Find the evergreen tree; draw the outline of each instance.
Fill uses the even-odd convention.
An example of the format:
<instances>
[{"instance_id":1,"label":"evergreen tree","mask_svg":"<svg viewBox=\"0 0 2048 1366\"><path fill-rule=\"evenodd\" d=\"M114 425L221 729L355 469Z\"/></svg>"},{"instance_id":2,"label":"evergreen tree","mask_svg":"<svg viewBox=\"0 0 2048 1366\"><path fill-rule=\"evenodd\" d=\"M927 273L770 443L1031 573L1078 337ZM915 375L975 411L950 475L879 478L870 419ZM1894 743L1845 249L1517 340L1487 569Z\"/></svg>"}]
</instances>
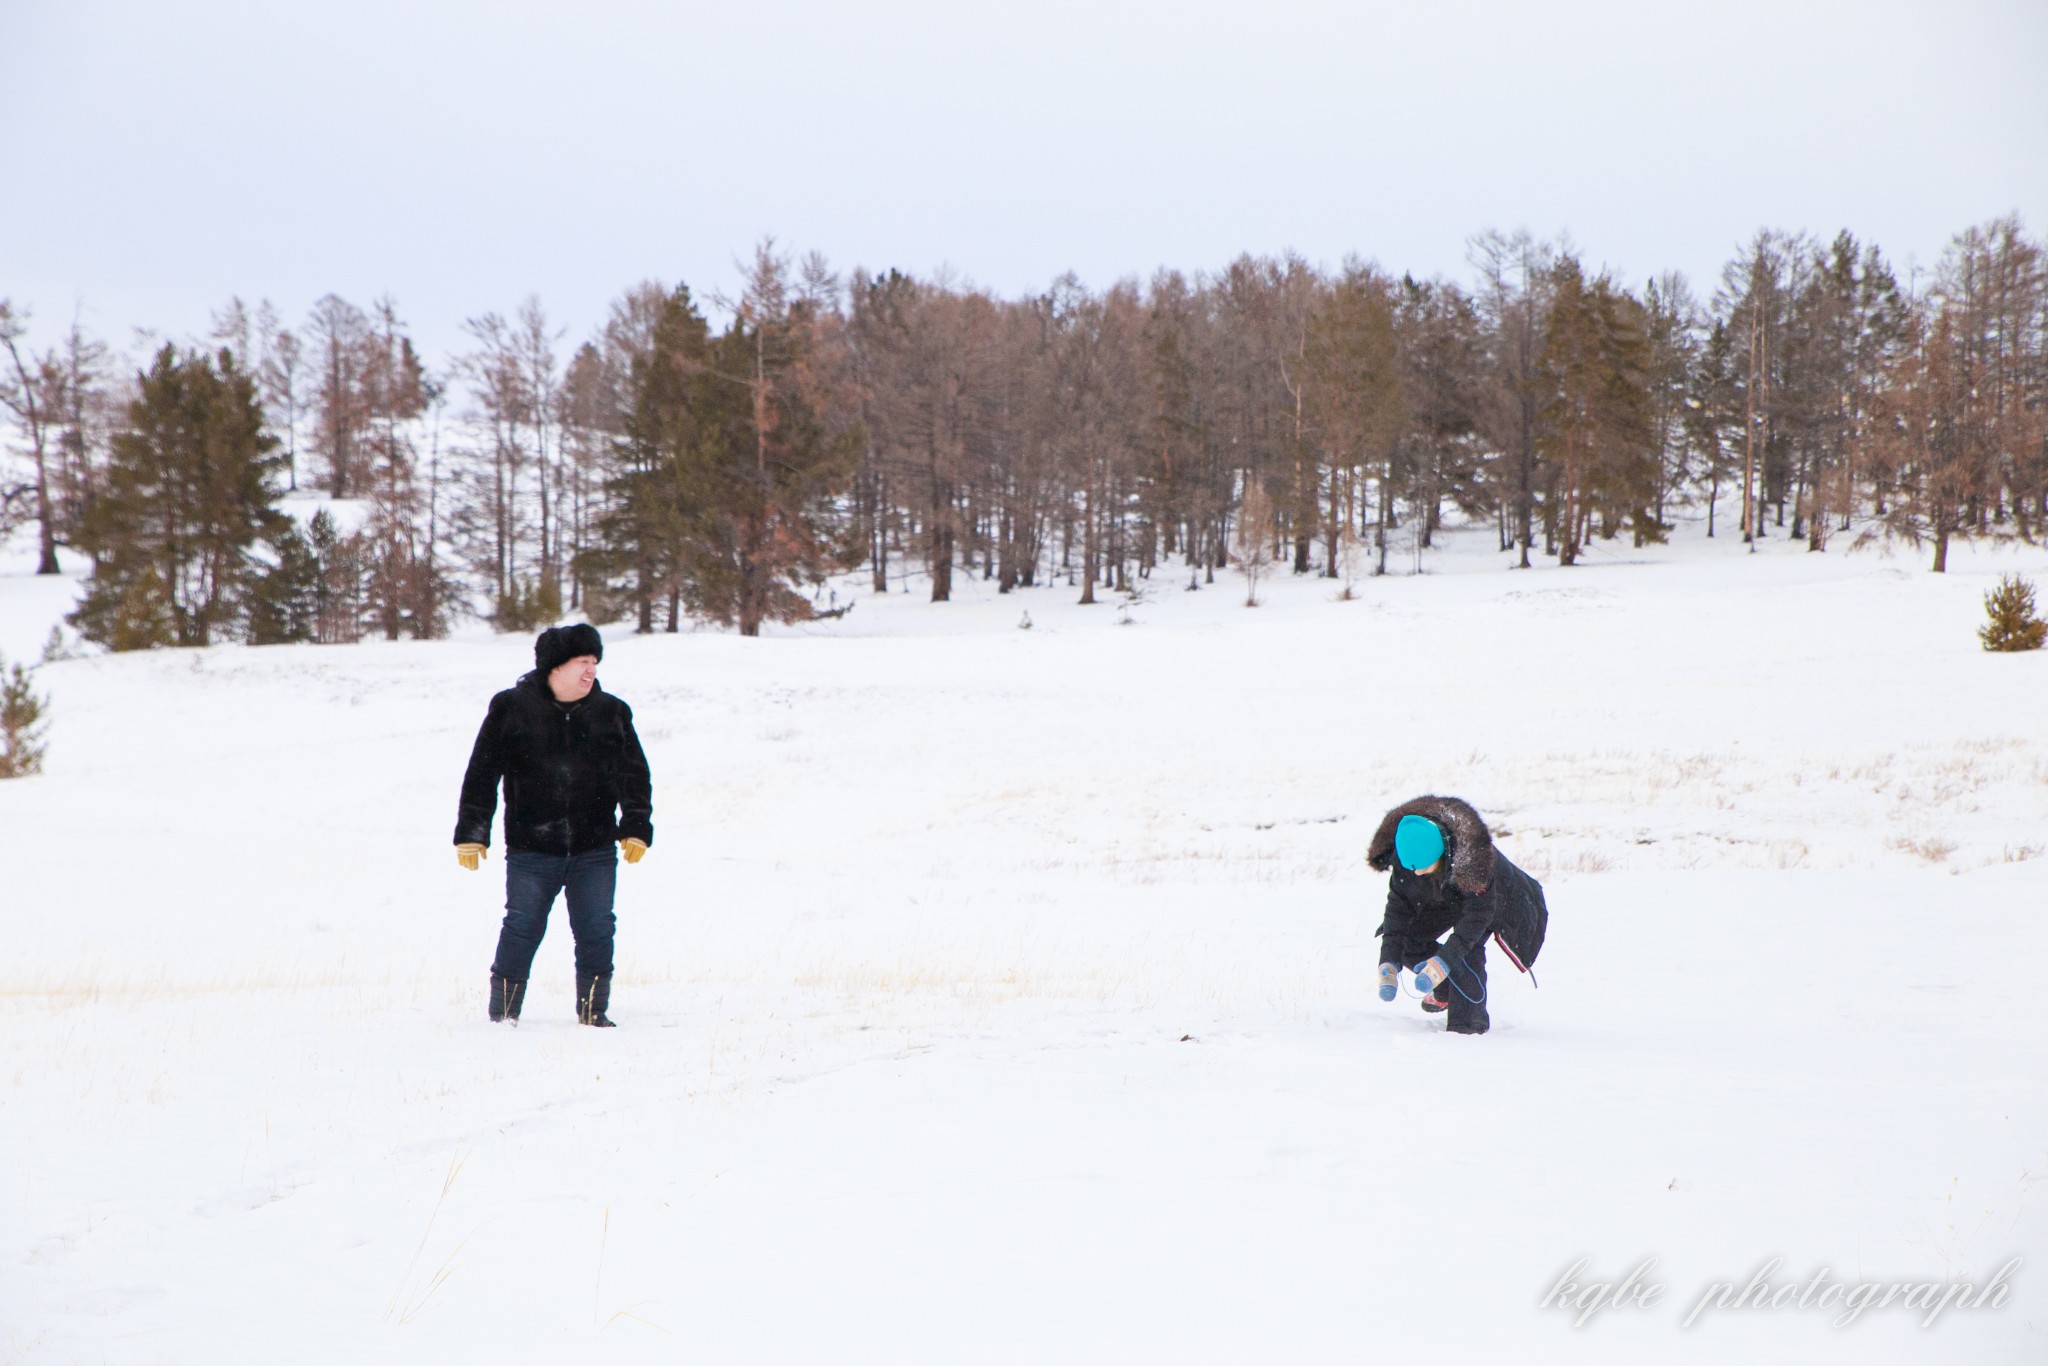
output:
<instances>
[{"instance_id":1,"label":"evergreen tree","mask_svg":"<svg viewBox=\"0 0 2048 1366\"><path fill-rule=\"evenodd\" d=\"M1808 249L1804 240L1773 231L1759 231L1741 256L1726 265L1715 304L1731 347L1731 374L1741 399L1742 424L1734 458L1739 461L1743 539L1752 546L1765 532L1767 506L1777 501L1781 514L1790 465L1789 435L1797 426L1783 371L1790 346L1790 301L1795 275L1804 265Z\"/></svg>"},{"instance_id":2,"label":"evergreen tree","mask_svg":"<svg viewBox=\"0 0 2048 1366\"><path fill-rule=\"evenodd\" d=\"M1985 595L1985 608L1989 621L1978 632L1985 651L2016 652L2040 649L2048 639L2048 624L2035 617L2034 585L2019 575L2003 575L1998 587Z\"/></svg>"},{"instance_id":3,"label":"evergreen tree","mask_svg":"<svg viewBox=\"0 0 2048 1366\"><path fill-rule=\"evenodd\" d=\"M676 490L682 526L680 574L683 594L697 613L754 637L764 621L797 621L811 616L810 602L792 586L823 577L841 543L832 524L837 496L847 486L866 439L859 431L834 430L827 411L828 395L815 383L819 320L814 302L792 295L781 260L763 249L730 329L710 346L707 366L694 378L689 441L676 453Z\"/></svg>"},{"instance_id":4,"label":"evergreen tree","mask_svg":"<svg viewBox=\"0 0 2048 1366\"><path fill-rule=\"evenodd\" d=\"M1800 240L1789 244L1787 307L1773 362L1771 427L1781 436L1794 498L1793 536L1806 535L1810 550L1823 550L1832 531L1848 528L1856 511L1859 479L1868 479L1873 467L1865 448L1869 438L1872 385L1904 336L1904 305L1889 267L1874 247L1865 247L1845 230L1823 250Z\"/></svg>"},{"instance_id":5,"label":"evergreen tree","mask_svg":"<svg viewBox=\"0 0 2048 1366\"><path fill-rule=\"evenodd\" d=\"M1649 283L1643 299L1650 348L1649 379L1652 436L1657 452L1659 472L1653 516L1659 525L1664 524L1667 499L1681 494L1693 475L1692 462L1696 449L1691 440L1692 426L1687 420L1689 389L1702 357L1698 307L1684 276L1672 271Z\"/></svg>"},{"instance_id":6,"label":"evergreen tree","mask_svg":"<svg viewBox=\"0 0 2048 1366\"><path fill-rule=\"evenodd\" d=\"M1734 376L1735 350L1724 321L1715 321L1691 371L1683 400L1687 441L1698 457L1697 481L1704 484L1707 501L1706 537L1715 536L1717 511L1724 487L1732 486L1740 473L1742 402L1740 387Z\"/></svg>"},{"instance_id":7,"label":"evergreen tree","mask_svg":"<svg viewBox=\"0 0 2048 1366\"><path fill-rule=\"evenodd\" d=\"M1428 547L1440 522L1445 498L1470 515L1493 509L1503 490L1486 488L1480 445L1474 439L1479 413L1479 381L1484 359L1482 328L1472 299L1454 284L1436 280L1420 282L1404 277L1396 319L1409 421L1403 442L1408 451L1419 547Z\"/></svg>"},{"instance_id":8,"label":"evergreen tree","mask_svg":"<svg viewBox=\"0 0 2048 1366\"><path fill-rule=\"evenodd\" d=\"M1326 577L1338 574L1339 536L1361 502L1360 476L1376 484L1378 572L1384 572L1393 497L1413 490L1414 461L1400 465L1400 440L1408 420L1389 284L1372 268L1354 264L1318 298L1309 319L1300 371L1306 421L1305 442L1315 463L1328 472L1329 510L1323 521L1326 543Z\"/></svg>"},{"instance_id":9,"label":"evergreen tree","mask_svg":"<svg viewBox=\"0 0 2048 1366\"><path fill-rule=\"evenodd\" d=\"M8 666L0 659L0 780L40 773L47 746L45 742L47 699L33 692L30 672L19 664Z\"/></svg>"},{"instance_id":10,"label":"evergreen tree","mask_svg":"<svg viewBox=\"0 0 2048 1366\"><path fill-rule=\"evenodd\" d=\"M163 644L206 645L238 627L248 584L258 568L250 552L258 539L279 533L282 516L273 508L276 440L267 433L253 380L239 369L230 353L182 355L170 344L159 350L129 409L127 428L114 438L100 493L85 515L79 542L95 559L94 575L72 621L86 637L118 650Z\"/></svg>"},{"instance_id":11,"label":"evergreen tree","mask_svg":"<svg viewBox=\"0 0 2048 1366\"><path fill-rule=\"evenodd\" d=\"M78 607L65 619L85 638L116 652L170 647L179 643L178 624L167 589L155 566L146 562L124 572L106 573L96 573Z\"/></svg>"},{"instance_id":12,"label":"evergreen tree","mask_svg":"<svg viewBox=\"0 0 2048 1366\"><path fill-rule=\"evenodd\" d=\"M1643 307L1603 275L1586 283L1577 259L1566 254L1553 270L1553 301L1540 362L1549 387L1539 448L1557 473L1556 531L1560 564L1575 564L1596 521L1606 536L1625 523L1633 527L1637 545L1664 537L1652 513L1661 472L1649 383L1650 348Z\"/></svg>"},{"instance_id":13,"label":"evergreen tree","mask_svg":"<svg viewBox=\"0 0 2048 1366\"><path fill-rule=\"evenodd\" d=\"M2048 315L2048 253L2024 234L2017 217L2005 217L1956 235L1936 271L1934 298L1953 325L1955 367L1961 382L1953 415L1957 462L1967 469L1969 499L1962 513L1962 534L1979 537L2019 534L2032 538L2044 487L2041 455L2048 446Z\"/></svg>"},{"instance_id":14,"label":"evergreen tree","mask_svg":"<svg viewBox=\"0 0 2048 1366\"><path fill-rule=\"evenodd\" d=\"M1935 306L1914 318L1906 348L1891 366L1879 403L1878 449L1892 494L1883 519L1884 531L1914 543L1933 542L1933 572L1945 572L1951 542L1969 538L1975 525L1971 511L1991 486L1979 443L1971 442L1968 419L1975 405L1955 317L1948 307Z\"/></svg>"},{"instance_id":15,"label":"evergreen tree","mask_svg":"<svg viewBox=\"0 0 2048 1366\"><path fill-rule=\"evenodd\" d=\"M710 332L687 287L680 284L661 299L652 329L613 329L609 344L624 351L625 376L604 478L606 504L597 521L597 548L589 557L595 570L635 609L637 632L653 631L655 601L680 591L679 560L684 525L678 477L684 452L695 448Z\"/></svg>"},{"instance_id":16,"label":"evergreen tree","mask_svg":"<svg viewBox=\"0 0 2048 1366\"><path fill-rule=\"evenodd\" d=\"M1855 320L1852 333L1853 351L1849 368L1849 388L1846 393L1848 441L1844 481L1848 492L1841 529L1847 530L1854 510L1858 479L1871 486L1873 514L1883 515L1886 490L1884 463L1877 456L1878 392L1887 371L1912 339L1912 309L1898 285L1894 271L1874 244L1866 245L1855 279Z\"/></svg>"},{"instance_id":17,"label":"evergreen tree","mask_svg":"<svg viewBox=\"0 0 2048 1366\"><path fill-rule=\"evenodd\" d=\"M1524 230L1510 237L1488 232L1473 242L1471 255L1483 278L1477 300L1487 328L1488 362L1481 386L1480 431L1502 453L1504 501L1508 506L1503 547L1519 545L1519 568L1529 568L1537 497L1547 474L1541 463L1542 406L1547 387L1540 358L1551 300L1553 248L1533 240Z\"/></svg>"},{"instance_id":18,"label":"evergreen tree","mask_svg":"<svg viewBox=\"0 0 2048 1366\"><path fill-rule=\"evenodd\" d=\"M1190 565L1194 564L1196 536L1192 530L1199 498L1200 457L1207 437L1198 391L1198 370L1188 353L1186 289L1177 276L1154 285L1148 326L1152 339L1151 369L1153 437L1140 471L1143 504L1162 537L1161 553L1169 556L1183 549ZM1007 556L1002 592L1028 580L1012 557Z\"/></svg>"},{"instance_id":19,"label":"evergreen tree","mask_svg":"<svg viewBox=\"0 0 2048 1366\"><path fill-rule=\"evenodd\" d=\"M1215 571L1228 562L1224 527L1237 498L1237 472L1226 428L1230 428L1215 291L1198 278L1192 283L1177 272L1164 272L1152 282L1149 301L1150 325L1156 337L1153 370L1157 487L1166 497L1155 518L1164 539L1163 553L1181 553L1186 566L1213 584ZM1035 539L1027 545L1015 572L1022 583L1031 583L1038 548ZM1043 506L1049 478L1039 471L1027 507ZM1029 402L1016 405L1020 411L1031 411Z\"/></svg>"},{"instance_id":20,"label":"evergreen tree","mask_svg":"<svg viewBox=\"0 0 2048 1366\"><path fill-rule=\"evenodd\" d=\"M603 478L611 441L616 431L616 406L612 370L596 343L587 341L573 355L564 374L558 422L565 499L562 511L564 566L569 576L569 610L584 610L589 621L612 621L621 603L607 591L592 554Z\"/></svg>"},{"instance_id":21,"label":"evergreen tree","mask_svg":"<svg viewBox=\"0 0 2048 1366\"><path fill-rule=\"evenodd\" d=\"M271 540L276 562L252 584L250 591L248 625L250 643L260 645L315 641L319 615L320 563L310 543L294 522L288 522Z\"/></svg>"},{"instance_id":22,"label":"evergreen tree","mask_svg":"<svg viewBox=\"0 0 2048 1366\"><path fill-rule=\"evenodd\" d=\"M366 469L364 492L372 507L363 535L367 571L365 587L371 618L386 639L397 639L402 631L418 639L434 638L442 632L433 607L439 597L424 580L430 571L426 535L426 496L420 484L410 426L427 408L428 389L425 372L388 298L376 304L376 326L366 342L363 392L368 420L362 446Z\"/></svg>"},{"instance_id":23,"label":"evergreen tree","mask_svg":"<svg viewBox=\"0 0 2048 1366\"><path fill-rule=\"evenodd\" d=\"M360 535L343 535L329 511L323 507L312 518L309 529L309 543L317 569L313 597L314 639L321 643L351 643L360 640L363 630L364 604L364 552Z\"/></svg>"}]
</instances>

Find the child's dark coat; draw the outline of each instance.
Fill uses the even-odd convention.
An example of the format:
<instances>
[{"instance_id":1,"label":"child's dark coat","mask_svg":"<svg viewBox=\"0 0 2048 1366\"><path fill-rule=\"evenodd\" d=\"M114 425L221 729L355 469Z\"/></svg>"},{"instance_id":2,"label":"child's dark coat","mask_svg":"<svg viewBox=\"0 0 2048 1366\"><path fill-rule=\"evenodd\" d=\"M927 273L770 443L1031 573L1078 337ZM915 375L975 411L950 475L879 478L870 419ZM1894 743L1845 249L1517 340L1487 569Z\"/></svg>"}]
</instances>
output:
<instances>
[{"instance_id":1,"label":"child's dark coat","mask_svg":"<svg viewBox=\"0 0 2048 1366\"><path fill-rule=\"evenodd\" d=\"M1534 962L1548 924L1542 886L1496 849L1484 821L1468 803L1452 797L1424 796L1388 811L1369 846L1369 866L1391 872L1386 913L1378 932L1382 940L1380 961L1410 968L1439 955L1450 969L1448 1028L1455 1032L1482 1032L1487 1028L1485 943L1489 935L1499 933L1505 946L1522 965ZM1394 855L1395 831L1403 815L1417 814L1435 822L1445 835L1446 853L1437 871L1425 877L1399 865ZM1448 933L1449 938L1440 948L1436 942Z\"/></svg>"}]
</instances>

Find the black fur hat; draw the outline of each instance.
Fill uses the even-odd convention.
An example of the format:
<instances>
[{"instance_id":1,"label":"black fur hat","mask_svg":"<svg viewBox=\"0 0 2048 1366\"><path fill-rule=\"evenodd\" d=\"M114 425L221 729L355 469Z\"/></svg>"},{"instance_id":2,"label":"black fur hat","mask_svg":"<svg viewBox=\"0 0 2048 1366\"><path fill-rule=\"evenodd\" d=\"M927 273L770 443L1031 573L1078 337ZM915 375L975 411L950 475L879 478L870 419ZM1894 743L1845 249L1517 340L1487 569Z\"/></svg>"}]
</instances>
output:
<instances>
[{"instance_id":1,"label":"black fur hat","mask_svg":"<svg viewBox=\"0 0 2048 1366\"><path fill-rule=\"evenodd\" d=\"M537 670L544 676L567 661L586 655L602 658L603 648L600 634L594 626L580 623L575 625L552 627L541 632L535 641L535 661Z\"/></svg>"}]
</instances>

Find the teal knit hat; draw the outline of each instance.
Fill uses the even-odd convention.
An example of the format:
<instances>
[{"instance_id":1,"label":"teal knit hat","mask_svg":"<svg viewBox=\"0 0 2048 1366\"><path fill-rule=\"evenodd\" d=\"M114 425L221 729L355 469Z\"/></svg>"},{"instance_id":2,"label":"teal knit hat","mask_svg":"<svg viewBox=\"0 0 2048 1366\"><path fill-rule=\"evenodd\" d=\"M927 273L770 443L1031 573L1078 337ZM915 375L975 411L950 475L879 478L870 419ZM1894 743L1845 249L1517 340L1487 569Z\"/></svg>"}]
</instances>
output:
<instances>
[{"instance_id":1,"label":"teal knit hat","mask_svg":"<svg viewBox=\"0 0 2048 1366\"><path fill-rule=\"evenodd\" d=\"M1442 832L1436 823L1422 816L1411 814L1402 817L1397 826L1395 837L1396 854L1401 864L1412 871L1427 868L1441 860L1446 848Z\"/></svg>"}]
</instances>

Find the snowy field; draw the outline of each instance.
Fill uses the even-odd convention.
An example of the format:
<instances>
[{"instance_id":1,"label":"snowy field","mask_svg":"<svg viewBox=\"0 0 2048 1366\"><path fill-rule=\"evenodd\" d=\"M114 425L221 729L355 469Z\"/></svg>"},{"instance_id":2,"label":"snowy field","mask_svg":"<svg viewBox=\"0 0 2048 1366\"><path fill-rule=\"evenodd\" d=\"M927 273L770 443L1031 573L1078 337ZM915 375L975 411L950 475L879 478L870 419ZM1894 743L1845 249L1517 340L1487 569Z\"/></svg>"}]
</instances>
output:
<instances>
[{"instance_id":1,"label":"snowy field","mask_svg":"<svg viewBox=\"0 0 2048 1366\"><path fill-rule=\"evenodd\" d=\"M1945 577L1925 557L1700 540L1645 551L1601 543L1583 567L1511 573L1482 530L1340 603L1330 582L1274 576L1249 612L1238 575L1187 593L1185 571L1087 609L1066 586L927 605L923 586L766 639L609 634L602 682L634 705L655 773L655 848L621 875L617 1031L573 1024L569 932L557 913L517 1029L485 1022L485 979L502 903L502 855L465 874L449 848L458 780L487 697L530 664L530 641L473 628L452 643L189 650L55 662L37 676L54 712L47 774L0 787L0 1362L338 1362L2040 1362L2048 1357L2048 657L1980 651L1981 594L2003 569L2048 579L2048 553L1960 550ZM1494 957L1493 1032L1473 1039L1371 991L1383 884L1362 853L1385 808L1429 790L1468 797L1548 891L1552 932L1533 986ZM32 660L71 596L17 554L0 564L0 652ZM1968 1281L1993 1306L1871 1307L1842 1327L1848 1285ZM1559 1307L1649 1261L1650 1305Z\"/></svg>"}]
</instances>

